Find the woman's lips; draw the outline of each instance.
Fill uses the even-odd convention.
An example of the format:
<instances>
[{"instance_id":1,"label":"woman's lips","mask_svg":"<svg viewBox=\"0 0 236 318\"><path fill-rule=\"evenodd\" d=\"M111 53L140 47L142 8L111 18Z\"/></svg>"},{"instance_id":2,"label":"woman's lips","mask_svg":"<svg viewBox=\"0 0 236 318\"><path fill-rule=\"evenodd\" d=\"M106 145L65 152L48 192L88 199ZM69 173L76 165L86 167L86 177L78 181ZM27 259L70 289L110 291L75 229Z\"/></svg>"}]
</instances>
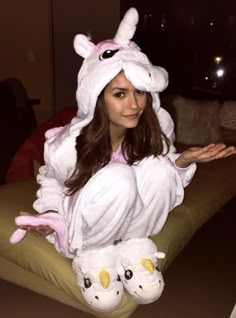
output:
<instances>
[{"instance_id":1,"label":"woman's lips","mask_svg":"<svg viewBox=\"0 0 236 318\"><path fill-rule=\"evenodd\" d=\"M130 119L136 119L140 116L139 115L137 112L136 114L124 115L125 118Z\"/></svg>"}]
</instances>

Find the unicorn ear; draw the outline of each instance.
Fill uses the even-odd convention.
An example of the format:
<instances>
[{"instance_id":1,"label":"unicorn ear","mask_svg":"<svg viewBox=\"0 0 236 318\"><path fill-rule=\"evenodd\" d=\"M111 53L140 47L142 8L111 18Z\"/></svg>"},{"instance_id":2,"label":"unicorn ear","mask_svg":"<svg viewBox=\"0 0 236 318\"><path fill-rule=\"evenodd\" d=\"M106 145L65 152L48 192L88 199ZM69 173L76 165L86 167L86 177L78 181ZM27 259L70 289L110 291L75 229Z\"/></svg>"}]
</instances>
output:
<instances>
[{"instance_id":1,"label":"unicorn ear","mask_svg":"<svg viewBox=\"0 0 236 318\"><path fill-rule=\"evenodd\" d=\"M130 8L126 13L121 21L115 36L113 40L118 44L125 46L127 46L129 43L130 39L132 39L136 30L136 26L138 22L139 18L137 10L134 8Z\"/></svg>"},{"instance_id":2,"label":"unicorn ear","mask_svg":"<svg viewBox=\"0 0 236 318\"><path fill-rule=\"evenodd\" d=\"M74 39L74 44L73 42L74 48L77 54L81 56L85 59L91 54L95 46L95 44L86 36L82 34L77 34Z\"/></svg>"},{"instance_id":3,"label":"unicorn ear","mask_svg":"<svg viewBox=\"0 0 236 318\"><path fill-rule=\"evenodd\" d=\"M164 259L165 257L165 253L161 252L155 252L154 255L157 259Z\"/></svg>"}]
</instances>

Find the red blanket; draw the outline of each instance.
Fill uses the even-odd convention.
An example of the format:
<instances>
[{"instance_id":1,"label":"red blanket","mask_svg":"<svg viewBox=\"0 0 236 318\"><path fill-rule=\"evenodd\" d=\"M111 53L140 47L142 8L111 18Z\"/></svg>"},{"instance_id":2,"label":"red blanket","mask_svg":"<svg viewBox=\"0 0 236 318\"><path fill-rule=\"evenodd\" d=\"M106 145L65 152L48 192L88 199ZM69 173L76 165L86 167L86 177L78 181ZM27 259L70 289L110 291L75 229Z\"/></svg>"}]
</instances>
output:
<instances>
[{"instance_id":1,"label":"red blanket","mask_svg":"<svg viewBox=\"0 0 236 318\"><path fill-rule=\"evenodd\" d=\"M8 183L17 182L29 179L34 177L34 161L37 161L40 165L44 164L43 154L45 138L45 132L49 129L56 127L63 126L70 122L72 118L76 115L77 107L75 106L71 106L63 109L46 122L42 124L34 130L30 136L25 141L15 154L12 160L9 168L6 175L6 179Z\"/></svg>"}]
</instances>

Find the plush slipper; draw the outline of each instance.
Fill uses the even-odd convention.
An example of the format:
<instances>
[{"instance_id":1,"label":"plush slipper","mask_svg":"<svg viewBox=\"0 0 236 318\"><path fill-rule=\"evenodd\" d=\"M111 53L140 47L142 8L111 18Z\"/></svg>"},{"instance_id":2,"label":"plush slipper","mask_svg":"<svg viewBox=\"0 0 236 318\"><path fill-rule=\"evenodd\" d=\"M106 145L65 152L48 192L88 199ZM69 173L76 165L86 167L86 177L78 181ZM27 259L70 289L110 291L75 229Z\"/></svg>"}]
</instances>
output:
<instances>
[{"instance_id":1,"label":"plush slipper","mask_svg":"<svg viewBox=\"0 0 236 318\"><path fill-rule=\"evenodd\" d=\"M119 249L119 254L118 271L125 289L132 298L139 304L145 304L152 303L160 297L164 288L164 280L162 274L159 269L157 263L157 259L166 257L164 253L158 251L156 246L149 238L142 238L140 239L133 239L123 242L118 245Z\"/></svg>"},{"instance_id":2,"label":"plush slipper","mask_svg":"<svg viewBox=\"0 0 236 318\"><path fill-rule=\"evenodd\" d=\"M96 250L92 250L82 251L79 256L75 257L72 264L77 276L77 282L81 290L83 296L87 303L93 310L102 311L113 311L119 306L122 300L123 292L123 285L117 271L118 249L116 245L112 245Z\"/></svg>"}]
</instances>

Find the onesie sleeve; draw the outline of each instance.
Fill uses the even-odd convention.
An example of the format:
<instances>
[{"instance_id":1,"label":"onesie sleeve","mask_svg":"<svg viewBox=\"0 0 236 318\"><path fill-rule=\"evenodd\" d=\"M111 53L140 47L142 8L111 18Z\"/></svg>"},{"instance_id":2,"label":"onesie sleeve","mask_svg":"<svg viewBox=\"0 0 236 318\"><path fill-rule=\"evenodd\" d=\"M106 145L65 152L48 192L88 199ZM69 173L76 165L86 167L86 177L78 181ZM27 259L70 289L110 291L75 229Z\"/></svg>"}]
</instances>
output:
<instances>
[{"instance_id":1,"label":"onesie sleeve","mask_svg":"<svg viewBox=\"0 0 236 318\"><path fill-rule=\"evenodd\" d=\"M40 167L39 172L37 176L37 181L40 186L37 192L36 193L37 198L33 205L34 209L39 213L43 213L50 210L57 211L58 211L58 206L61 196L62 196L64 187L63 186L55 177L54 171L53 171L52 167L46 164L44 166Z\"/></svg>"},{"instance_id":2,"label":"onesie sleeve","mask_svg":"<svg viewBox=\"0 0 236 318\"><path fill-rule=\"evenodd\" d=\"M45 164L39 170L37 177L37 181L39 185L39 188L36 194L37 198L33 204L34 209L40 213L50 210L59 211L60 201L66 192L65 181L69 178L72 173L76 163L75 142L75 138L69 134L67 125L64 127L54 128L54 134L52 130L47 131L45 135L46 139L44 146L44 160Z\"/></svg>"},{"instance_id":3,"label":"onesie sleeve","mask_svg":"<svg viewBox=\"0 0 236 318\"><path fill-rule=\"evenodd\" d=\"M158 111L158 117L160 124L162 130L168 138L170 142L170 146L169 151L167 155L170 160L173 164L182 181L183 186L186 187L191 181L196 171L197 166L196 163L194 163L190 164L187 168L183 168L177 167L175 163L176 159L180 156L180 153L177 153L176 149L174 145L175 137L174 127L174 123L170 115L164 108L160 107ZM166 145L163 149L165 150Z\"/></svg>"}]
</instances>

